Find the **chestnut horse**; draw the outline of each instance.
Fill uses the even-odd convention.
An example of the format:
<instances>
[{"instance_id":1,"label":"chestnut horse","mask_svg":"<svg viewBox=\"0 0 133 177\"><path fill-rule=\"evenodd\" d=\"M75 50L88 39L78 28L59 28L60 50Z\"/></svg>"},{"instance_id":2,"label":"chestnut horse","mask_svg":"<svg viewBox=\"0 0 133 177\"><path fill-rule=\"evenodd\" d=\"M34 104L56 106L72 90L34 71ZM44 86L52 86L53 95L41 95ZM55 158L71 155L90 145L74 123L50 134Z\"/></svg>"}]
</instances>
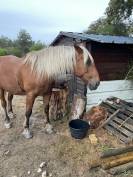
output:
<instances>
[{"instance_id":1,"label":"chestnut horse","mask_svg":"<svg viewBox=\"0 0 133 177\"><path fill-rule=\"evenodd\" d=\"M38 51L30 52L22 59L12 56L4 56L0 57L0 93L1 103L4 110L5 116L5 128L11 128L10 117L9 117L12 113L12 106L11 102L12 102L13 95L26 95L26 108L25 115L24 128L23 135L27 138L31 138L32 135L29 129L29 120L32 113L32 109L36 96L43 96L44 108L44 112L47 124L49 124L49 115L48 117L49 103L52 89L54 86L55 80L57 80L58 76L68 73L71 73L82 79L88 87L92 90L97 89L100 82L99 75L95 66L94 61L91 55L88 50L84 47L74 46L57 46L53 47L49 47ZM7 109L4 91L9 92L8 99L9 102L8 107L8 111Z\"/></svg>"}]
</instances>

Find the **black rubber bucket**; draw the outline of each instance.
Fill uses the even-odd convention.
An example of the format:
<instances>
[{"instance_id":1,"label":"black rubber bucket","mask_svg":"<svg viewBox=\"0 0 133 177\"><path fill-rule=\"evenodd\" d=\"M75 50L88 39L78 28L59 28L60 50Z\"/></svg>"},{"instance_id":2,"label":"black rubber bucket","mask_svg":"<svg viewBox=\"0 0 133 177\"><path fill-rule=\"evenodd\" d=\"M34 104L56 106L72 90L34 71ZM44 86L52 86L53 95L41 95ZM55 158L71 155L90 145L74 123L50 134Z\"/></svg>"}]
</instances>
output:
<instances>
[{"instance_id":1,"label":"black rubber bucket","mask_svg":"<svg viewBox=\"0 0 133 177\"><path fill-rule=\"evenodd\" d=\"M81 139L85 137L87 133L90 126L86 121L79 119L74 119L76 120L71 120L69 123L70 133L71 131L71 136L77 139Z\"/></svg>"}]
</instances>

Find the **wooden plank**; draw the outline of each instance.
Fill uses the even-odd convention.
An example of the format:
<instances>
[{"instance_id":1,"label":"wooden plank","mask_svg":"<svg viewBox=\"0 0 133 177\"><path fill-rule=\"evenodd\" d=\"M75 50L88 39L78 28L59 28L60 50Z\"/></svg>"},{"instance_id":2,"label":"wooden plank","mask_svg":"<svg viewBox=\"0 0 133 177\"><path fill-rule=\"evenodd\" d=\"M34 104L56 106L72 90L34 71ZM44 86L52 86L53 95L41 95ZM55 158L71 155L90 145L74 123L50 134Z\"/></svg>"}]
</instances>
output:
<instances>
[{"instance_id":1,"label":"wooden plank","mask_svg":"<svg viewBox=\"0 0 133 177\"><path fill-rule=\"evenodd\" d=\"M127 118L127 116L122 113L118 113L117 115L117 119L118 118L123 121L125 121ZM133 120L131 119L130 119L126 122L130 125L133 125ZM111 108L108 112L109 116L110 115L115 111L112 111Z\"/></svg>"},{"instance_id":2,"label":"wooden plank","mask_svg":"<svg viewBox=\"0 0 133 177\"><path fill-rule=\"evenodd\" d=\"M131 107L123 103L120 103L121 106L123 106L129 111L133 113L133 107Z\"/></svg>"},{"instance_id":3,"label":"wooden plank","mask_svg":"<svg viewBox=\"0 0 133 177\"><path fill-rule=\"evenodd\" d=\"M129 131L133 133L133 125L129 124L126 122L125 122L122 127L126 127ZM121 125L124 121L116 116L114 118L115 122L116 121Z\"/></svg>"},{"instance_id":4,"label":"wooden plank","mask_svg":"<svg viewBox=\"0 0 133 177\"><path fill-rule=\"evenodd\" d=\"M129 152L133 152L133 146L128 146L126 147L118 148L110 149L106 151L103 151L100 157L103 158L111 157L114 156L122 154Z\"/></svg>"},{"instance_id":5,"label":"wooden plank","mask_svg":"<svg viewBox=\"0 0 133 177\"><path fill-rule=\"evenodd\" d=\"M119 105L114 103L112 104L108 101L103 102L111 107L114 107L112 108L116 109L123 108Z\"/></svg>"},{"instance_id":6,"label":"wooden plank","mask_svg":"<svg viewBox=\"0 0 133 177\"><path fill-rule=\"evenodd\" d=\"M133 168L133 162L128 162L128 163L121 165L118 166L110 169L109 168L108 173L112 174L114 176L115 175L119 175L117 174L121 175L120 174L125 172L129 170L132 170Z\"/></svg>"},{"instance_id":7,"label":"wooden plank","mask_svg":"<svg viewBox=\"0 0 133 177\"><path fill-rule=\"evenodd\" d=\"M109 122L112 118L113 120L116 114L117 116L117 113L121 110L117 109L119 110L116 110L113 114L108 117L109 118L105 120L98 128L99 129L106 125L108 122L109 124Z\"/></svg>"},{"instance_id":8,"label":"wooden plank","mask_svg":"<svg viewBox=\"0 0 133 177\"><path fill-rule=\"evenodd\" d=\"M104 103L105 104L110 106L111 107L115 109L119 109L120 107L117 105L116 104ZM127 110L122 110L119 112L121 112L126 115L129 116L131 115L131 112Z\"/></svg>"},{"instance_id":9,"label":"wooden plank","mask_svg":"<svg viewBox=\"0 0 133 177\"><path fill-rule=\"evenodd\" d=\"M118 127L120 126L114 121L116 120L110 120L110 122L108 124L115 128L119 131L126 135L128 137L133 138L133 133L130 132L122 127Z\"/></svg>"},{"instance_id":10,"label":"wooden plank","mask_svg":"<svg viewBox=\"0 0 133 177\"><path fill-rule=\"evenodd\" d=\"M120 124L123 123L127 118L128 117L123 115L124 114L119 113L118 112L117 116L114 117L114 120L118 121ZM129 130L133 132L133 121L132 119L130 123L130 121L125 122L126 123L122 126L126 125L124 126L129 129ZM110 117L112 115L113 113L112 111L112 114L110 110L108 113ZM119 114L121 114L122 115L121 118ZM131 122L132 122L132 123L131 124Z\"/></svg>"},{"instance_id":11,"label":"wooden plank","mask_svg":"<svg viewBox=\"0 0 133 177\"><path fill-rule=\"evenodd\" d=\"M105 107L107 110L109 114L109 117L110 115L113 114L116 109L114 109L114 107L112 108L112 106L111 107L108 104L102 103L101 106ZM124 114L121 112L118 113L117 116L119 119L122 119L123 121L125 121L125 119L127 119L128 116ZM127 121L127 123L133 125L133 119L130 118L129 120ZM128 113L129 113L129 112ZM129 115L129 114L128 114ZM131 114L130 115L131 115Z\"/></svg>"},{"instance_id":12,"label":"wooden plank","mask_svg":"<svg viewBox=\"0 0 133 177\"><path fill-rule=\"evenodd\" d=\"M109 107L111 106L109 105L104 102L102 102L101 106L105 107L109 112L113 113L113 112L117 109L113 107Z\"/></svg>"},{"instance_id":13,"label":"wooden plank","mask_svg":"<svg viewBox=\"0 0 133 177\"><path fill-rule=\"evenodd\" d=\"M128 115L129 117L131 114L131 112L125 109L122 109L124 108L116 104L115 103L111 104L108 102L104 102L105 108L107 105L110 110L110 107L116 110L117 109L121 108L121 112L124 114Z\"/></svg>"},{"instance_id":14,"label":"wooden plank","mask_svg":"<svg viewBox=\"0 0 133 177\"><path fill-rule=\"evenodd\" d=\"M128 152L126 153L112 157L106 159L106 161L104 158L104 161L101 166L102 166L103 169L106 170L120 165L125 164L129 162L133 161L133 152Z\"/></svg>"},{"instance_id":15,"label":"wooden plank","mask_svg":"<svg viewBox=\"0 0 133 177\"><path fill-rule=\"evenodd\" d=\"M106 125L105 127L110 133L114 135L118 138L123 142L128 143L129 142L129 138L128 138L122 134L116 129L115 129L111 126L110 125Z\"/></svg>"}]
</instances>

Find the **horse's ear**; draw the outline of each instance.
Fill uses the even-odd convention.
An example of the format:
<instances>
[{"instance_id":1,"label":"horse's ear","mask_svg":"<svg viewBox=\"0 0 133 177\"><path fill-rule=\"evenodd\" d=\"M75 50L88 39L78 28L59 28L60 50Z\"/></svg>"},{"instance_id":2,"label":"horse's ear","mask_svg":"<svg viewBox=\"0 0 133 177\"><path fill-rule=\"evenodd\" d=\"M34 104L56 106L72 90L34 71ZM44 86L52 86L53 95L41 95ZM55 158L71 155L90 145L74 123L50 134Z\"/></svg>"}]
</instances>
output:
<instances>
[{"instance_id":1,"label":"horse's ear","mask_svg":"<svg viewBox=\"0 0 133 177\"><path fill-rule=\"evenodd\" d=\"M83 52L83 51L78 44L74 44L74 47L79 54L82 54Z\"/></svg>"}]
</instances>

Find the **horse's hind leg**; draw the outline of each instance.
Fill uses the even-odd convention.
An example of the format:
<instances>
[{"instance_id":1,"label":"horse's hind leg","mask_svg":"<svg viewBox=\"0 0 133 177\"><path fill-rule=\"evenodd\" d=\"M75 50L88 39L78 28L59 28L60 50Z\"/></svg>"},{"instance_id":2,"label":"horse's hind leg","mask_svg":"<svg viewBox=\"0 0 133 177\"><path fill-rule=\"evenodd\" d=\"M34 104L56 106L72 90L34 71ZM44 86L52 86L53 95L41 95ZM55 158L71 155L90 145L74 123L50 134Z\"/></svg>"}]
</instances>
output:
<instances>
[{"instance_id":1,"label":"horse's hind leg","mask_svg":"<svg viewBox=\"0 0 133 177\"><path fill-rule=\"evenodd\" d=\"M8 102L8 115L11 119L15 117L15 115L13 113L12 104L13 94L12 94L8 92L8 98L7 96Z\"/></svg>"},{"instance_id":2,"label":"horse's hind leg","mask_svg":"<svg viewBox=\"0 0 133 177\"><path fill-rule=\"evenodd\" d=\"M43 101L44 111L44 115L46 126L45 128L46 132L50 134L53 133L53 127L50 123L49 116L49 103L51 95L52 94L48 94L48 95L43 96Z\"/></svg>"},{"instance_id":3,"label":"horse's hind leg","mask_svg":"<svg viewBox=\"0 0 133 177\"><path fill-rule=\"evenodd\" d=\"M4 93L4 90L2 89L0 89L0 94L1 104L4 111L5 117L5 121L4 119L5 123L4 124L6 128L11 128L10 118L9 117L7 113L7 105Z\"/></svg>"},{"instance_id":4,"label":"horse's hind leg","mask_svg":"<svg viewBox=\"0 0 133 177\"><path fill-rule=\"evenodd\" d=\"M29 120L32 113L32 110L33 106L36 96L35 95L30 93L31 94L27 94L26 99L26 110L25 117L24 126L24 130L22 134L23 134L25 138L30 139L28 138L32 138L32 135L29 129Z\"/></svg>"}]
</instances>

